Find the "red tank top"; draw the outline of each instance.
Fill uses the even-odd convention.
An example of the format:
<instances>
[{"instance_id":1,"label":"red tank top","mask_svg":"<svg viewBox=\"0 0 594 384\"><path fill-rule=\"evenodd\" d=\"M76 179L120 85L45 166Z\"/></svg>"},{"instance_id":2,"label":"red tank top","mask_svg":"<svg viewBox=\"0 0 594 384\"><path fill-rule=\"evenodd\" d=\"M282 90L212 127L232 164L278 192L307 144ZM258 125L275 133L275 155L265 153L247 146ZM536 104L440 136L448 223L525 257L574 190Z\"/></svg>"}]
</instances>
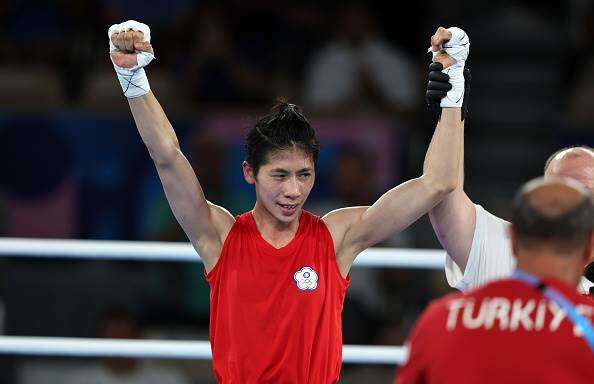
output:
<instances>
[{"instance_id":1,"label":"red tank top","mask_svg":"<svg viewBox=\"0 0 594 384\"><path fill-rule=\"evenodd\" d=\"M232 384L274 383L323 384L337 382L340 374L342 345L341 314L349 278L344 279L340 274L330 233L321 218L302 210L297 232L289 244L277 250L263 239L257 228L251 212L238 216L223 246L220 258L215 266L206 276L211 288L210 297L210 337L215 375L219 383Z\"/></svg>"}]
</instances>

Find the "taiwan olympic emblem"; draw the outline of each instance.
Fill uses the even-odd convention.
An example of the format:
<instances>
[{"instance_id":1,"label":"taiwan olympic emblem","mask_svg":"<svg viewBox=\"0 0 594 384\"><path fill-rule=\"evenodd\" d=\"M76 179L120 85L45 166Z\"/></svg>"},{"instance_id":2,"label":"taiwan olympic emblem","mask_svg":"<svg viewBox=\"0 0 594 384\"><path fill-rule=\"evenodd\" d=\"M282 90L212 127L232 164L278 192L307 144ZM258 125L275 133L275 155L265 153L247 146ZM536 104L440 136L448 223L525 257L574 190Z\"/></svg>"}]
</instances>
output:
<instances>
[{"instance_id":1,"label":"taiwan olympic emblem","mask_svg":"<svg viewBox=\"0 0 594 384\"><path fill-rule=\"evenodd\" d=\"M294 279L296 282L298 289L303 290L316 290L318 283L318 276L311 266L304 266L298 271L294 273Z\"/></svg>"}]
</instances>

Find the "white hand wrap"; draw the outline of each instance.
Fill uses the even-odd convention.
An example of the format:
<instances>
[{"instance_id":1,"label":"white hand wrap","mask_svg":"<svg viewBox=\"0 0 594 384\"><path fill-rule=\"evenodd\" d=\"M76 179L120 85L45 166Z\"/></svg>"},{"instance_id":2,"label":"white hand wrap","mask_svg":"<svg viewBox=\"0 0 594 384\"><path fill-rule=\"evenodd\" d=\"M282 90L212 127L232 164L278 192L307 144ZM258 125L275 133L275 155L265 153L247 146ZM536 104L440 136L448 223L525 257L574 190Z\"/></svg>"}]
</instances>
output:
<instances>
[{"instance_id":1,"label":"white hand wrap","mask_svg":"<svg viewBox=\"0 0 594 384\"><path fill-rule=\"evenodd\" d=\"M154 59L154 55L148 52L142 52L138 51L136 54L137 58L137 65L130 68L123 68L118 66L112 61L124 94L128 98L134 98L144 95L150 91L150 86L144 68L148 64ZM150 43L150 28L145 24L132 20L122 23L113 25L109 28L108 33L110 52L116 52L121 51L111 42L111 36L115 33L125 32L132 30L142 32L145 41Z\"/></svg>"},{"instance_id":2,"label":"white hand wrap","mask_svg":"<svg viewBox=\"0 0 594 384\"><path fill-rule=\"evenodd\" d=\"M452 88L441 101L440 107L461 107L463 103L464 93L464 77L463 73L465 62L469 54L470 44L468 35L461 29L457 27L451 27L446 29L452 33L452 38L448 41L444 43L442 47L449 56L456 60L455 64L444 69L442 71L450 76L450 81ZM432 52L434 60L438 52Z\"/></svg>"}]
</instances>

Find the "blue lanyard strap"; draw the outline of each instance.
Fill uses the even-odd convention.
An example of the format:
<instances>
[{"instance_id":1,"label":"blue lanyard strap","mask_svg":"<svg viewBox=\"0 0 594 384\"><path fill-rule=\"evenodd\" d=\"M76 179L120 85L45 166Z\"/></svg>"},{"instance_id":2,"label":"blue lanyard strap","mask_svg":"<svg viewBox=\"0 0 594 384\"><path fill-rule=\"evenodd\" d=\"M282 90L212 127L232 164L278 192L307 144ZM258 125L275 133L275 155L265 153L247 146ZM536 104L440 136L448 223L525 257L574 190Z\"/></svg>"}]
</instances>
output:
<instances>
[{"instance_id":1,"label":"blue lanyard strap","mask_svg":"<svg viewBox=\"0 0 594 384\"><path fill-rule=\"evenodd\" d=\"M594 330L590 322L587 318L577 311L575 305L568 300L563 294L554 288L547 285L537 276L521 270L517 270L513 273L512 277L536 288L542 292L544 296L557 304L568 316L572 320L574 324L580 327L584 338L592 351L594 353Z\"/></svg>"}]
</instances>

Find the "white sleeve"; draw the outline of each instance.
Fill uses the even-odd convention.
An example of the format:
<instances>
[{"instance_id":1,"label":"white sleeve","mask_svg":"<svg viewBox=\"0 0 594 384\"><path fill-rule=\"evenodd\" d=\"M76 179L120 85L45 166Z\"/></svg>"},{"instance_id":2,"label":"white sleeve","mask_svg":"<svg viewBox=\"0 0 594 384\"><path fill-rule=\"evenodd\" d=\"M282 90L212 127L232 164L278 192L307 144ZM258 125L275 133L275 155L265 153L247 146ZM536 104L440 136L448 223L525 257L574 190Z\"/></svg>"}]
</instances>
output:
<instances>
[{"instance_id":1,"label":"white sleeve","mask_svg":"<svg viewBox=\"0 0 594 384\"><path fill-rule=\"evenodd\" d=\"M465 271L461 271L450 256L446 255L445 269L447 281L452 287L463 291L479 286L496 279L509 276L515 268L516 262L512 252L510 239L507 230L508 222L491 214L479 205L475 205L476 222L473 240Z\"/></svg>"}]
</instances>

